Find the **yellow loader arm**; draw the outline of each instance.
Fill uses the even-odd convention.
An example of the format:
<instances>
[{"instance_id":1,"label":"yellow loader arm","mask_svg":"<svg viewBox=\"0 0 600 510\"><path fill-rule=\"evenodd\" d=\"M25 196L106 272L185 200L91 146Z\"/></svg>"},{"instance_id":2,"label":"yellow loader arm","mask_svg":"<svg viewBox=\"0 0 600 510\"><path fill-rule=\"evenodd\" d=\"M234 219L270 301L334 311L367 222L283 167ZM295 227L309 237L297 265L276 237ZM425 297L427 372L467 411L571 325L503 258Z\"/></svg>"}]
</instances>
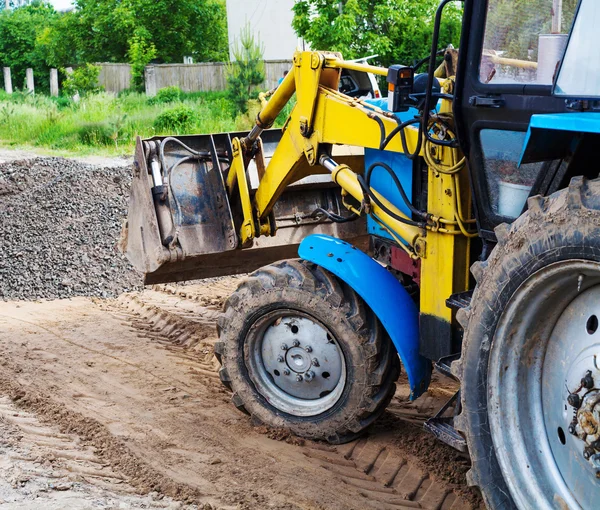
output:
<instances>
[{"instance_id":1,"label":"yellow loader arm","mask_svg":"<svg viewBox=\"0 0 600 510\"><path fill-rule=\"evenodd\" d=\"M309 175L331 172L333 181L341 186L343 194L352 196L360 204L366 199L357 174L345 165L337 165L329 156L332 145L343 145L379 149L383 140L395 131L398 125L393 115L357 99L351 98L337 91L341 69L350 69L387 76L389 69L340 60L339 54L320 52L297 52L294 56L293 71L288 74L256 118L256 127L244 138L234 140L234 156L227 180L228 191L232 194L237 183L244 214L244 222L240 234L242 245L247 245L256 236L273 234L275 228L269 216L281 193L291 184ZM411 224L411 220L373 189L383 207L371 201L371 212L392 232L413 247L415 255L424 256L424 229ZM297 97L297 102L284 128L282 137L268 165L264 166L259 140L262 131L269 128L295 92ZM424 154L418 127L406 126L402 136L392 136L384 148L388 151ZM461 212L456 211L462 204L455 205L452 199L452 216L446 220L432 212L429 225L424 228L451 234L466 233ZM458 165L456 150L430 146L427 160L441 173L447 168L453 175ZM255 158L259 172L260 183L252 202L246 180L248 160ZM455 177L450 177L450 188L456 187ZM441 80L447 88L453 86L450 80ZM401 217L405 221L399 221L394 215Z\"/></svg>"},{"instance_id":2,"label":"yellow loader arm","mask_svg":"<svg viewBox=\"0 0 600 510\"><path fill-rule=\"evenodd\" d=\"M394 115L337 91L341 69L352 69L387 76L388 69L343 61L338 54L319 52L298 52L294 55L293 68L258 115L254 129L245 137L234 141L234 157L227 181L228 192L234 194L236 182L244 213L244 222L240 234L242 245L247 245L257 236L274 234L276 228L270 215L278 199L287 186L309 175L327 173L342 189L342 196L352 196L355 206L344 200L344 205L354 213L368 212L413 259L421 258L421 313L429 314L448 323L452 322L452 313L441 297L468 289L469 239L477 234L470 233L470 196L464 158L457 148L432 144L417 126L409 125L398 131L398 122ZM379 149L386 139L385 150L423 156L429 169L427 220L414 222L384 198L385 190L370 190L370 197L359 180L360 173L345 165L337 164L330 156L332 146L343 145ZM259 138L263 129L268 129L295 92L298 100L284 128L283 135L268 165L256 164L261 169L260 182L253 199L249 196L246 178L248 161L253 158L262 159ZM443 99L438 115L431 115L430 134L446 135L447 125L452 123L451 100ZM452 93L453 80L440 80L443 92ZM444 116L446 121L445 127L437 125L436 119Z\"/></svg>"}]
</instances>

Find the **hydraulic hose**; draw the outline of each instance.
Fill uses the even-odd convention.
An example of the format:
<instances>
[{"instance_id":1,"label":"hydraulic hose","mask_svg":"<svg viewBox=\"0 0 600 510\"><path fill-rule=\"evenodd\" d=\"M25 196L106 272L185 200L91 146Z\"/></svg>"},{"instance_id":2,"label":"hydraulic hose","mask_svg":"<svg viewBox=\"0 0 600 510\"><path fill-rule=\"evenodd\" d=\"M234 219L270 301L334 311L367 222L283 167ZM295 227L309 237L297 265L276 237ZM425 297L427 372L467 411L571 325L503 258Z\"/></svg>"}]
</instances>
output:
<instances>
[{"instance_id":1,"label":"hydraulic hose","mask_svg":"<svg viewBox=\"0 0 600 510\"><path fill-rule=\"evenodd\" d=\"M383 168L390 176L399 192L403 201L412 213L424 220L429 219L429 215L426 212L418 210L410 201L398 177L391 167L385 163L381 162L376 162L369 166L365 173L365 178L364 178L366 186L370 189L371 174L374 168L379 167Z\"/></svg>"}]
</instances>

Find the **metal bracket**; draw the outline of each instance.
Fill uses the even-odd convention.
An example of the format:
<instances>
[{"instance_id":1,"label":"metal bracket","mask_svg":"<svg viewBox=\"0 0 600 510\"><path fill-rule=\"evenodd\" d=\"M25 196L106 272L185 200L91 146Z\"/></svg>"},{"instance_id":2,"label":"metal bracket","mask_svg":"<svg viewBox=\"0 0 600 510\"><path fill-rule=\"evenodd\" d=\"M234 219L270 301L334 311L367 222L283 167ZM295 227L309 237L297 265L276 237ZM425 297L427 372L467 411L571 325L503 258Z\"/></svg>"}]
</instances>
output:
<instances>
[{"instance_id":1,"label":"metal bracket","mask_svg":"<svg viewBox=\"0 0 600 510\"><path fill-rule=\"evenodd\" d=\"M435 416L426 421L423 428L431 433L440 440L457 450L464 453L467 453L467 444L465 439L453 426L454 417L443 417L443 415L449 407L453 405L460 395L460 390L451 397Z\"/></svg>"},{"instance_id":2,"label":"metal bracket","mask_svg":"<svg viewBox=\"0 0 600 510\"><path fill-rule=\"evenodd\" d=\"M232 139L232 162L227 179L227 188L230 194L237 182L242 207L243 217L243 222L240 231L240 235L242 246L248 246L256 235L252 207L243 155L239 138Z\"/></svg>"}]
</instances>

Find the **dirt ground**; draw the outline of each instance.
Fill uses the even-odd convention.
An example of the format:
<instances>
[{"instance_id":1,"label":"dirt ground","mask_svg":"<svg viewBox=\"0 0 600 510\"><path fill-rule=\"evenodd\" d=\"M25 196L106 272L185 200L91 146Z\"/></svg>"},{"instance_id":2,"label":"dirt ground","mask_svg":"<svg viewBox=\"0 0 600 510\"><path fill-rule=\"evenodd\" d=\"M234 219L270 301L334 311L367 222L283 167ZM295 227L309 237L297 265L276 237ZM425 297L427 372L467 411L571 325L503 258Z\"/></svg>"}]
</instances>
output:
<instances>
[{"instance_id":1,"label":"dirt ground","mask_svg":"<svg viewBox=\"0 0 600 510\"><path fill-rule=\"evenodd\" d=\"M453 510L480 507L480 500L464 483L469 460L422 431L422 421L434 414L455 389L452 381L436 379L431 390L415 403L407 404L408 385L401 379L397 393L386 414L366 437L338 447L303 440L253 424L230 403L230 395L220 383L212 347L216 339L215 323L223 301L239 283L238 277L184 286L160 286L108 300L84 298L39 302L0 302L0 503L9 508L175 508L228 509L402 509L413 508Z\"/></svg>"}]
</instances>

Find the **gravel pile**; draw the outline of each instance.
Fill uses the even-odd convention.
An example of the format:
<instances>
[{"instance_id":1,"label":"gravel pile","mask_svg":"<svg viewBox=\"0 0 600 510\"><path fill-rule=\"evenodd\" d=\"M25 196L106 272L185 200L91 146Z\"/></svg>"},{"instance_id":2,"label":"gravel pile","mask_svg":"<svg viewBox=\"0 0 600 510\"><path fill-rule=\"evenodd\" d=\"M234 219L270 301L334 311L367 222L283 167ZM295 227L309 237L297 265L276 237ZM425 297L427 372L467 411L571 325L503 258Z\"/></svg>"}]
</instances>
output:
<instances>
[{"instance_id":1,"label":"gravel pile","mask_svg":"<svg viewBox=\"0 0 600 510\"><path fill-rule=\"evenodd\" d=\"M36 158L36 159L0 164L0 299L50 299L82 296L113 297L122 292L141 288L141 278L116 249L122 222L126 218L130 180L130 167L101 168L62 158Z\"/></svg>"}]
</instances>

